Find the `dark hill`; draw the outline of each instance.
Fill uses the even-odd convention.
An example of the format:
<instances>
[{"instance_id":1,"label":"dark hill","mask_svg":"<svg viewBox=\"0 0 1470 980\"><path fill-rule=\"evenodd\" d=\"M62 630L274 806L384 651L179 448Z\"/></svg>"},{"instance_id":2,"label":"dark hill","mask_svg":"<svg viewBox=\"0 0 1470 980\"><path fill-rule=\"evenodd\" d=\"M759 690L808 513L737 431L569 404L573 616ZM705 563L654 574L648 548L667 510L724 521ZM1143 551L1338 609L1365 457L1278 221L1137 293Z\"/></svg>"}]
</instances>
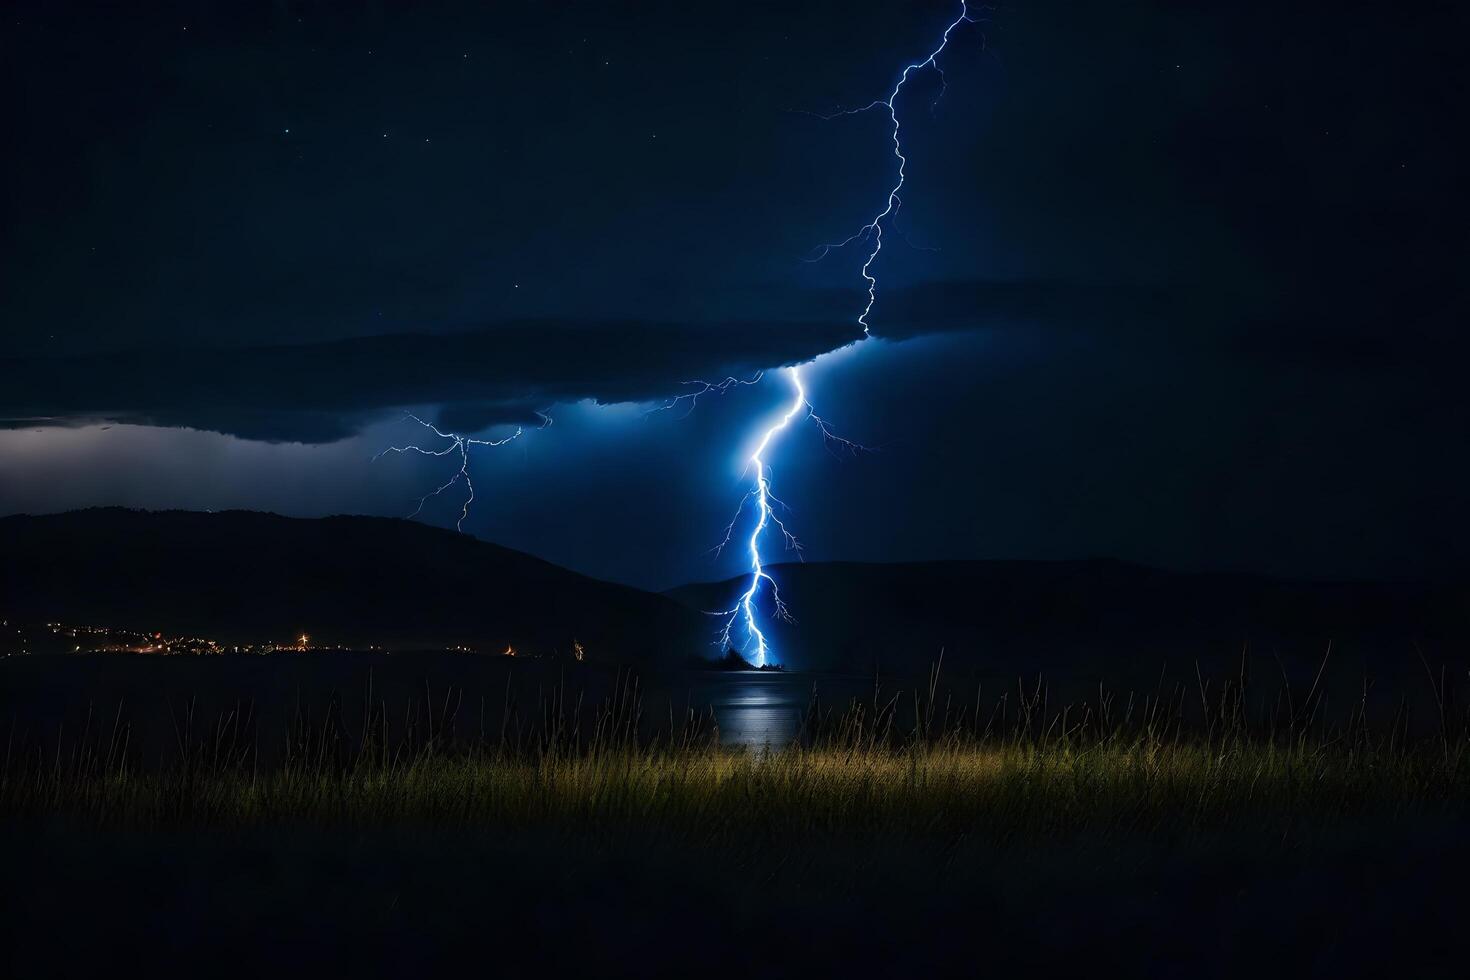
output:
<instances>
[{"instance_id":1,"label":"dark hill","mask_svg":"<svg viewBox=\"0 0 1470 980\"><path fill-rule=\"evenodd\" d=\"M52 621L197 635L230 642L284 640L306 631L322 643L407 649L461 645L500 651L509 643L524 652L568 652L575 638L594 660L684 659L707 646L708 622L669 598L589 578L525 554L456 533L402 520L351 516L306 520L252 512L145 512L108 508L44 516L16 516L0 519L0 615L26 622Z\"/></svg>"},{"instance_id":2,"label":"dark hill","mask_svg":"<svg viewBox=\"0 0 1470 980\"><path fill-rule=\"evenodd\" d=\"M1193 680L1193 660L1216 672L1237 670L1243 644L1249 643L1259 669L1277 670L1273 659L1316 665L1331 640L1337 662L1424 673L1415 644L1430 653L1457 654L1470 634L1470 590L1442 585L1283 582L1251 575L1176 573L1109 560L1055 562L973 561L892 564L818 563L779 565L772 570L798 624L774 624L769 631L781 662L798 669L907 673L925 669L944 647L946 670L1016 675L1038 671L1095 672L1116 683L1141 682L1167 659ZM728 608L744 580L685 586L668 592L694 609Z\"/></svg>"}]
</instances>

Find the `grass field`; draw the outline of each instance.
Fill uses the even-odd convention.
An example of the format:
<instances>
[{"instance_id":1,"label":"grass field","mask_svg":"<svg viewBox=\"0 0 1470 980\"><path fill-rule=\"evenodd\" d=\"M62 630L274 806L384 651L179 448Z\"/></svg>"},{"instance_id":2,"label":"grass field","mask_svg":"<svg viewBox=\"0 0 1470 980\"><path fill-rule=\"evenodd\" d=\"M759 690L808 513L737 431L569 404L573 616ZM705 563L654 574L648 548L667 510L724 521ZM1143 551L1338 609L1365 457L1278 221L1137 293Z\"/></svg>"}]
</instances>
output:
<instances>
[{"instance_id":1,"label":"grass field","mask_svg":"<svg viewBox=\"0 0 1470 980\"><path fill-rule=\"evenodd\" d=\"M796 843L846 834L876 839L922 837L947 842L983 836L1006 841L1076 833L1193 835L1241 829L1307 835L1363 817L1461 812L1470 800L1463 755L1425 747L1401 751L1245 744L1218 746L1148 742L969 745L947 741L898 749L822 747L759 753L700 747L607 750L587 753L427 755L344 769L289 767L267 773L194 767L159 773L8 773L0 788L8 819L57 818L88 828L240 828L281 823L358 827L406 824L444 828L550 828L589 840L613 838L634 828L691 843L721 846L747 839Z\"/></svg>"},{"instance_id":2,"label":"grass field","mask_svg":"<svg viewBox=\"0 0 1470 980\"><path fill-rule=\"evenodd\" d=\"M119 727L106 726L54 753L10 748L0 786L12 880L3 919L18 936L13 967L27 976L56 957L89 956L47 932L80 926L142 956L166 950L169 962L211 964L223 948L240 964L264 966L271 943L284 942L302 970L371 972L492 961L511 975L570 968L646 974L693 969L784 975L828 969L950 970L960 963L1068 968L1126 967L1136 974L1366 975L1411 964L1418 975L1456 975L1470 845L1469 739L1441 702L1438 733L1409 737L1407 723L1372 727L1359 715L1328 726L1307 697L1249 721L1239 690L1201 688L1194 715L1181 700L1142 698L1136 711L1108 698L1051 713L1022 690L1008 710L952 716L920 696L906 731L877 703L815 713L801 743L777 752L721 751L700 718L671 719L657 738L641 738L637 698L614 699L585 716L551 700L520 730L453 744L435 733L431 715L395 730L369 715L357 727L298 719L279 764L264 767L232 717L190 726L171 767L137 767Z\"/></svg>"}]
</instances>

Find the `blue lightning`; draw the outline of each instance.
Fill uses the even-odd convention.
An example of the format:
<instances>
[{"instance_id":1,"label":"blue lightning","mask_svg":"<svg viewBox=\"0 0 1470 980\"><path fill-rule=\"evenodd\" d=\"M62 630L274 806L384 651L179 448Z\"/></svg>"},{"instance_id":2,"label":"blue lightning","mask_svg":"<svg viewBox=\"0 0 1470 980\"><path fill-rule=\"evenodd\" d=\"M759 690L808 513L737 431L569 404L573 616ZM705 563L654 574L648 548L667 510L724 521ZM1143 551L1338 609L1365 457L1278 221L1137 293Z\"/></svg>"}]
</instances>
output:
<instances>
[{"instance_id":1,"label":"blue lightning","mask_svg":"<svg viewBox=\"0 0 1470 980\"><path fill-rule=\"evenodd\" d=\"M774 523L781 531L789 548L799 551L801 546L774 511L773 506L786 506L772 494L769 467L764 455L778 435L790 426L794 419L805 410L809 417L814 417L797 367L789 367L784 372L792 385L794 396L791 404L779 420L766 430L748 461L754 472L754 487L742 500L719 549L729 542L736 522L747 501L755 500L758 515L747 542L750 565L750 583L733 608L714 614L727 618L718 640L723 648L729 645L731 632L738 618L744 617L747 647L752 641L756 646L753 662L756 667L766 666L769 645L765 634L759 625L755 601L763 585L768 587L776 615L787 622L793 620L781 596L776 581L765 569L761 549L761 542L768 526Z\"/></svg>"},{"instance_id":2,"label":"blue lightning","mask_svg":"<svg viewBox=\"0 0 1470 980\"><path fill-rule=\"evenodd\" d=\"M490 440L475 438L458 433L445 431L411 413L406 413L406 419L416 423L447 443L438 449L427 449L416 444L387 447L373 457L374 462L387 454L415 453L433 457L457 455L460 465L447 482L417 499L417 505L407 518L412 519L419 515L428 501L461 482L467 488L455 529L461 531L475 497L475 491L469 468L471 446L497 447L506 445L522 437L524 429L518 425L511 434L499 439ZM551 416L538 412L541 423L539 428L544 428L552 424Z\"/></svg>"},{"instance_id":3,"label":"blue lightning","mask_svg":"<svg viewBox=\"0 0 1470 980\"><path fill-rule=\"evenodd\" d=\"M978 22L970 13L968 0L961 0L959 15L945 27L939 43L927 56L904 67L894 87L886 99L877 99L861 107L842 111L820 117L829 120L842 116L859 114L882 108L887 110L891 126L890 133L894 156L898 164L896 182L888 192L883 209L852 235L840 242L819 246L814 260L819 260L831 252L856 242L870 243L870 247L860 272L867 285L867 300L863 311L857 319L865 338L871 335L869 317L876 302L878 281L871 271L882 249L884 223L895 217L901 204L901 195L906 179L907 158L903 152L900 122L897 109L897 99L913 73L928 68L938 73L941 81L941 90L931 107L942 97L947 86L947 79L937 60L950 41L952 33L963 24Z\"/></svg>"},{"instance_id":4,"label":"blue lightning","mask_svg":"<svg viewBox=\"0 0 1470 980\"><path fill-rule=\"evenodd\" d=\"M718 382L709 382L697 380L684 381L680 386L686 390L645 411L644 416L675 409L683 404L685 410L678 416L681 420L692 413L701 397L710 394L723 394L737 386L754 386L762 380L764 372L757 372L754 376L747 380L730 377Z\"/></svg>"},{"instance_id":5,"label":"blue lightning","mask_svg":"<svg viewBox=\"0 0 1470 980\"><path fill-rule=\"evenodd\" d=\"M768 527L773 524L781 531L787 549L801 553L801 545L774 511L776 507L787 508L772 492L770 468L765 456L777 437L802 413L818 427L828 448L854 454L866 448L837 436L813 408L806 394L798 365L784 369L795 395L785 414L763 434L748 462L754 473L754 485L743 499L717 551L728 545L747 502L755 500L756 519L746 544L749 557L748 585L732 608L713 614L726 618L718 640L722 646L728 646L737 621L742 622L745 639L742 650L755 646L752 662L757 668L765 666L771 651L768 639L760 625L757 601L763 589L768 590L776 619L794 622L760 549ZM819 247L813 262L858 241L869 246L860 272L867 285L867 302L857 319L865 339L871 336L869 319L877 298L878 281L873 268L882 249L884 228L896 220L906 179L907 158L903 151L897 101L913 74L930 68L940 75L941 87L935 105L948 85L938 59L961 24L975 23L966 0L961 0L959 14L945 27L938 45L920 60L906 64L886 99L875 100L868 105L822 117L828 119L886 108L891 125L890 136L897 165L896 179L886 196L882 210L844 241ZM663 407L671 407L687 397L690 411L700 395L726 391L737 380L727 379L719 384L693 383L695 390L672 400Z\"/></svg>"},{"instance_id":6,"label":"blue lightning","mask_svg":"<svg viewBox=\"0 0 1470 980\"><path fill-rule=\"evenodd\" d=\"M767 666L771 647L765 632L760 626L757 602L763 591L768 592L775 616L786 623L795 621L781 596L778 584L766 569L761 546L768 529L774 525L781 535L786 549L801 557L802 545L777 513L791 510L773 491L770 465L766 457L777 438L797 420L811 421L822 435L826 448L838 455L855 455L870 449L837 435L809 402L798 365L782 370L792 389L792 399L785 411L762 435L747 462L747 472L754 472L753 486L742 498L721 540L712 551L719 554L733 541L737 525L748 503L754 502L756 519L744 544L749 560L749 577L746 587L732 608L709 613L724 619L716 642L723 648L730 647L737 622L743 625L742 652L747 652L752 644L755 648L750 660L757 668ZM723 382L696 389L699 394L721 389Z\"/></svg>"}]
</instances>

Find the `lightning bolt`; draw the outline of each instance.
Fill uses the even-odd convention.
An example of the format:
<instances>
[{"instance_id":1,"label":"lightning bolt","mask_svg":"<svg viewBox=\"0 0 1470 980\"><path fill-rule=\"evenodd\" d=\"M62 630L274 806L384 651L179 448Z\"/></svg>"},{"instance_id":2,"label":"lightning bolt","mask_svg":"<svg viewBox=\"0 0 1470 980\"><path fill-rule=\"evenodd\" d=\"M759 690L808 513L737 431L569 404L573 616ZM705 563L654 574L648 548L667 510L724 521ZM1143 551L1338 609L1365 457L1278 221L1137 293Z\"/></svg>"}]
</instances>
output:
<instances>
[{"instance_id":1,"label":"lightning bolt","mask_svg":"<svg viewBox=\"0 0 1470 980\"><path fill-rule=\"evenodd\" d=\"M726 618L717 642L728 648L737 622L742 623L745 636L743 651L754 645L753 665L764 667L771 652L765 631L761 629L758 602L763 590L768 591L775 617L783 621L794 622L776 581L767 570L761 547L768 527L773 524L781 531L787 549L801 553L801 545L774 510L787 507L772 493L770 471L766 456L774 441L802 413L818 427L829 450L854 454L867 448L836 435L827 422L816 413L807 396L798 365L784 369L793 390L793 400L783 416L764 432L748 462L754 473L754 485L743 499L716 552L728 545L747 503L754 500L757 517L745 544L750 558L747 586L733 607L712 614ZM929 68L939 73L942 87L931 108L942 98L947 82L938 61L957 27L976 22L966 0L961 0L959 14L946 26L936 47L921 59L905 65L888 96L861 107L821 117L827 119L885 108L891 125L890 136L897 167L896 179L886 196L882 209L856 232L841 242L820 246L813 261L817 261L833 251L857 242L869 246L860 272L867 285L867 302L857 319L865 339L871 336L869 318L876 302L878 281L873 269L883 246L884 226L893 224L900 208L908 160L904 154L897 100L913 74ZM723 394L736 380L728 379L718 384L694 382L695 391L671 400L665 407L670 407L688 397L690 411L699 396L715 391Z\"/></svg>"},{"instance_id":2,"label":"lightning bolt","mask_svg":"<svg viewBox=\"0 0 1470 980\"><path fill-rule=\"evenodd\" d=\"M866 243L870 246L860 272L867 285L867 302L857 321L861 326L865 338L871 336L869 318L876 301L878 281L871 271L883 247L883 234L885 221L891 224L901 206L901 195L906 179L907 158L903 151L897 99L912 75L927 68L939 73L942 87L931 106L937 105L947 87L947 80L938 60L950 41L952 33L963 24L978 22L971 14L967 0L961 0L959 15L947 25L937 46L922 59L905 65L887 99L877 99L863 106L822 116L826 120L869 112L880 108L886 110L891 124L890 136L897 165L896 181L887 194L883 209L856 232L843 241L819 246L813 261L817 261L834 251L856 242Z\"/></svg>"},{"instance_id":3,"label":"lightning bolt","mask_svg":"<svg viewBox=\"0 0 1470 980\"><path fill-rule=\"evenodd\" d=\"M756 600L763 586L767 588L777 617L788 622L793 620L781 596L775 579L765 570L761 547L762 540L769 525L774 524L779 528L789 549L800 551L800 544L775 513L774 506L786 507L772 492L769 466L764 457L774 440L804 411L814 419L797 366L784 369L793 389L793 400L781 418L765 431L748 462L754 473L754 486L742 500L718 550L723 549L733 535L735 524L748 501L755 500L757 517L746 544L750 563L750 575L747 587L733 608L712 614L726 618L719 640L721 647L728 647L736 621L743 618L746 635L743 649L753 642L756 646L753 663L758 668L766 665L769 645L764 631L760 628Z\"/></svg>"},{"instance_id":4,"label":"lightning bolt","mask_svg":"<svg viewBox=\"0 0 1470 980\"><path fill-rule=\"evenodd\" d=\"M737 386L750 386L758 384L763 378L764 372L758 372L747 381L730 376L719 382L711 382L696 380L685 381L679 386L686 390L645 411L644 417L661 412L673 410L683 405L684 409L679 419L687 418L697 405L699 398L711 394L723 394Z\"/></svg>"},{"instance_id":5,"label":"lightning bolt","mask_svg":"<svg viewBox=\"0 0 1470 980\"><path fill-rule=\"evenodd\" d=\"M768 593L775 616L782 621L795 622L780 593L778 584L766 569L761 545L772 525L781 533L785 548L801 557L802 545L779 514L791 510L773 491L770 465L766 457L778 437L796 421L811 421L819 431L828 449L838 455L854 455L871 449L837 435L809 401L798 365L781 370L792 389L792 399L781 417L764 431L747 462L747 473L754 472L752 488L742 498L720 542L711 550L718 555L733 542L737 525L748 504L754 503L756 518L744 545L749 559L749 576L746 587L733 607L709 613L724 620L716 642L722 648L730 648L737 624L744 626L740 650L745 653L754 645L751 661L756 667L767 666L771 648L765 631L761 628L758 601L763 593ZM729 389L717 384L695 382L697 394ZM663 410L672 400L653 410ZM735 383L753 384L756 380Z\"/></svg>"},{"instance_id":6,"label":"lightning bolt","mask_svg":"<svg viewBox=\"0 0 1470 980\"><path fill-rule=\"evenodd\" d=\"M460 464L448 481L417 499L416 508L407 516L411 520L419 515L428 501L462 482L467 490L455 528L461 531L475 497L475 489L469 470L471 447L497 447L506 445L522 437L524 430L520 425L509 435L499 439L489 440L477 438L454 432L447 432L411 413L406 413L405 418L412 421L445 442L439 449L430 449L414 444L387 447L373 457L375 461L390 453L396 454L413 453L434 457L457 456ZM551 416L538 412L541 423L538 428L544 428L552 424Z\"/></svg>"}]
</instances>

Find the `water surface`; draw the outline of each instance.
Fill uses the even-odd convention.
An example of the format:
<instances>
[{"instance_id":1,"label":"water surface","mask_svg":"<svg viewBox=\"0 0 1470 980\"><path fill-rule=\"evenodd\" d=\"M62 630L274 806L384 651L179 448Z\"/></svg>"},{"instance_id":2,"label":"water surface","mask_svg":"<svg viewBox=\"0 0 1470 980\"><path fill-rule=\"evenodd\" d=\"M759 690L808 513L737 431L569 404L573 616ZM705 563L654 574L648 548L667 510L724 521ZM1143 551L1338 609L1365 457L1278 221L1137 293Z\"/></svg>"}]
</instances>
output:
<instances>
[{"instance_id":1,"label":"water surface","mask_svg":"<svg viewBox=\"0 0 1470 980\"><path fill-rule=\"evenodd\" d=\"M695 710L712 712L719 731L720 743L727 747L746 747L754 750L785 747L798 737L808 712L815 702L825 706L844 705L853 698L871 699L873 691L873 679L849 675L767 671L683 671L666 683L656 677L650 690L651 708L672 694L676 706L682 697ZM668 682L683 686L683 691L662 688Z\"/></svg>"}]
</instances>

